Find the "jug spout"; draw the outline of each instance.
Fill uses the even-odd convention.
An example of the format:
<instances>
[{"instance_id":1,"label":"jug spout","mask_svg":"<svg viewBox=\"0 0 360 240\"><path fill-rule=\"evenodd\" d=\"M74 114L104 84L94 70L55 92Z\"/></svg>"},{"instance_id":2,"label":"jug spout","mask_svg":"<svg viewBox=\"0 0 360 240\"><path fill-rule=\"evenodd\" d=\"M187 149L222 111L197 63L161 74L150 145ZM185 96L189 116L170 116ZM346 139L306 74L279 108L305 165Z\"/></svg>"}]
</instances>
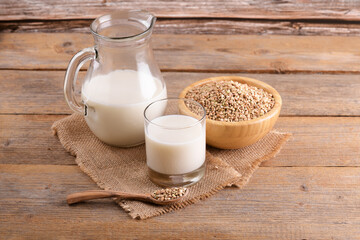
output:
<instances>
[{"instance_id":1,"label":"jug spout","mask_svg":"<svg viewBox=\"0 0 360 240\"><path fill-rule=\"evenodd\" d=\"M142 39L147 37L151 35L153 27L156 21L156 17L152 14L146 11L142 10L133 10L131 11L119 11L108 14L100 17L94 20L90 27L92 34L94 35L95 41L99 39L109 41L116 42L120 42L132 40Z\"/></svg>"},{"instance_id":2,"label":"jug spout","mask_svg":"<svg viewBox=\"0 0 360 240\"><path fill-rule=\"evenodd\" d=\"M118 11L105 15L101 16L94 20L90 27L95 40L96 61L93 62L94 68L93 75L106 74L119 69L131 69L137 71L146 72L152 75L159 76L160 72L153 56L150 39L156 18L153 14L143 10L133 10L129 11Z\"/></svg>"}]
</instances>

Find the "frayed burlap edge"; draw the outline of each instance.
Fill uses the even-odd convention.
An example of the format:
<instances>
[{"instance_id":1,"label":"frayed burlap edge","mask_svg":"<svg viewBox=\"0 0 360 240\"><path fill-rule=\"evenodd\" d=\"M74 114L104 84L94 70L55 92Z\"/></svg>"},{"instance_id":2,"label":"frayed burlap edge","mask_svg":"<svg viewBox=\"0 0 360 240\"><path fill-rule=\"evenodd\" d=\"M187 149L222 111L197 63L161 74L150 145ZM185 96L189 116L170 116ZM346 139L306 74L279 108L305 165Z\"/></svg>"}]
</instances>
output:
<instances>
[{"instance_id":1,"label":"frayed burlap edge","mask_svg":"<svg viewBox=\"0 0 360 240\"><path fill-rule=\"evenodd\" d=\"M121 202L121 200L116 200L117 203L133 218L138 220L142 220L158 216L178 210L182 209L189 205L194 204L202 200L204 200L212 196L224 188L232 185L239 180L240 177L236 177L214 188L207 193L193 198L192 199L183 201L179 203L174 204L162 209L160 209L154 214L150 215L146 215L142 217L141 216L137 214L132 212L133 210L132 208Z\"/></svg>"},{"instance_id":2,"label":"frayed burlap edge","mask_svg":"<svg viewBox=\"0 0 360 240\"><path fill-rule=\"evenodd\" d=\"M75 149L72 148L70 142L66 141L62 138L58 138L61 144L62 144L66 151L68 151L71 155L75 157L75 161L76 163L84 173L88 175L99 187L105 190L111 190L106 188L104 183L99 180L98 178L88 171L84 165L86 164L81 161L80 162L78 155L75 150ZM55 124L53 124L53 125L51 128L54 136L57 136L57 132L55 128Z\"/></svg>"},{"instance_id":3,"label":"frayed burlap edge","mask_svg":"<svg viewBox=\"0 0 360 240\"><path fill-rule=\"evenodd\" d=\"M283 137L272 151L268 154L258 159L257 159L253 162L252 163L250 167L250 171L246 172L246 174L243 174L240 180L234 183L233 185L239 188L241 188L247 184L253 174L259 167L261 163L275 157L280 151L285 143L292 137L292 133L286 133L280 132L276 130L272 130L271 132L283 135Z\"/></svg>"}]
</instances>

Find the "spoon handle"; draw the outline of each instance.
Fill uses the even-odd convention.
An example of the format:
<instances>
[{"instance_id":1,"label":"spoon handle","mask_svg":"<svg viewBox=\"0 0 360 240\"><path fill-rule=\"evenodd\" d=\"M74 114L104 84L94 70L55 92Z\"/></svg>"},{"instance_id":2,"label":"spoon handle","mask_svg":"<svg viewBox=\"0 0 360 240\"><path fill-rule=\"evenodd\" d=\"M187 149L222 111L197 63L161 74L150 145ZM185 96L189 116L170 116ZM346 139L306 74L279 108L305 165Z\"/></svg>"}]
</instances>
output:
<instances>
[{"instance_id":1,"label":"spoon handle","mask_svg":"<svg viewBox=\"0 0 360 240\"><path fill-rule=\"evenodd\" d=\"M69 205L71 204L80 202L88 200L96 199L113 197L117 196L117 194L113 192L109 191L97 190L89 190L91 191L87 191L75 193L68 195L66 200Z\"/></svg>"},{"instance_id":2,"label":"spoon handle","mask_svg":"<svg viewBox=\"0 0 360 240\"><path fill-rule=\"evenodd\" d=\"M71 194L67 196L67 202L69 205L71 204L80 202L88 200L104 198L116 197L120 197L124 199L130 199L146 201L150 201L149 197L139 194L133 194L114 191L100 190L90 190L88 191L80 192Z\"/></svg>"}]
</instances>

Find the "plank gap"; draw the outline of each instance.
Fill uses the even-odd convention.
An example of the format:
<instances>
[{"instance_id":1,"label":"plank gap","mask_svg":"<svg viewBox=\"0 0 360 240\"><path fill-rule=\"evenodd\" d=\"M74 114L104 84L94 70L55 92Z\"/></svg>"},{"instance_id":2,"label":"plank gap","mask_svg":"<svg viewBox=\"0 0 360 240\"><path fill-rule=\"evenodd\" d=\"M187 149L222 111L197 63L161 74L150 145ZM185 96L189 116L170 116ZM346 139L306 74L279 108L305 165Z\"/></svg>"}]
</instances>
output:
<instances>
[{"instance_id":1,"label":"plank gap","mask_svg":"<svg viewBox=\"0 0 360 240\"><path fill-rule=\"evenodd\" d=\"M72 113L65 112L51 113L32 112L30 113L22 112L10 113L4 112L0 112L0 116L17 116L26 115L26 116L30 115L49 116L68 116L72 114ZM356 118L360 117L360 115L296 115L280 114L280 117L290 117L294 118L299 117L311 118L316 117L325 118L329 117L336 118L344 118L342 117L349 118Z\"/></svg>"},{"instance_id":2,"label":"plank gap","mask_svg":"<svg viewBox=\"0 0 360 240\"><path fill-rule=\"evenodd\" d=\"M166 68L166 69L160 68L161 72L173 72L196 73L212 73L219 74L217 73L230 74L238 73L251 74L285 74L283 75L290 74L318 74L341 75L356 75L360 73L360 70L347 71L343 71L335 70L336 71L328 70L251 70L223 69L225 70L219 69L170 69ZM0 67L0 71L12 70L19 71L59 71L65 74L66 68L4 68ZM86 72L88 69L80 69L80 72Z\"/></svg>"},{"instance_id":3,"label":"plank gap","mask_svg":"<svg viewBox=\"0 0 360 240\"><path fill-rule=\"evenodd\" d=\"M336 24L340 23L353 24L360 24L360 20L333 19L313 18L254 18L249 17L217 16L212 17L200 16L176 16L172 17L168 16L165 17L161 16L157 16L157 21L165 21L186 20L184 21L191 20L217 20L240 21L253 21L255 22L259 21L276 22L298 22L317 23L321 23ZM94 21L95 17L93 18L78 18L56 19L44 19L40 18L26 19L2 20L0 20L0 23L15 23L15 22L19 23L42 22L63 22L86 21Z\"/></svg>"},{"instance_id":4,"label":"plank gap","mask_svg":"<svg viewBox=\"0 0 360 240\"><path fill-rule=\"evenodd\" d=\"M174 72L175 73L182 73L180 72L189 73L218 73L231 74L235 73L254 74L262 74L285 75L293 75L299 74L309 75L318 74L341 75L359 75L360 71L335 71L331 72L327 71L298 71L300 70L292 71L294 70L288 71L274 71L252 70L229 70L199 69L161 69L160 68L161 72L168 73ZM66 68L25 68L27 69L19 68L1 68L0 66L0 71L30 71L28 72L34 71L45 72L49 71L54 72L63 72L65 77ZM86 73L87 69L80 69L80 72Z\"/></svg>"},{"instance_id":5,"label":"plank gap","mask_svg":"<svg viewBox=\"0 0 360 240\"><path fill-rule=\"evenodd\" d=\"M311 166L300 166L282 165L280 166L260 165L259 168L264 168L269 169L273 168L275 169L279 168L286 169L284 168L295 169L299 169L314 168L318 169L323 168L323 169L330 168L339 168L356 169L360 168L360 166L330 166L332 165L326 166L327 165L321 166L315 166L317 165ZM69 166L69 167L74 166L79 166L74 162L73 163L61 164L37 164L17 163L0 163L0 168L5 166L9 167L13 166L14 167L20 166L29 167L39 166L43 168L44 167L66 166L64 167ZM75 162L75 157L69 154L69 156L74 158Z\"/></svg>"}]
</instances>

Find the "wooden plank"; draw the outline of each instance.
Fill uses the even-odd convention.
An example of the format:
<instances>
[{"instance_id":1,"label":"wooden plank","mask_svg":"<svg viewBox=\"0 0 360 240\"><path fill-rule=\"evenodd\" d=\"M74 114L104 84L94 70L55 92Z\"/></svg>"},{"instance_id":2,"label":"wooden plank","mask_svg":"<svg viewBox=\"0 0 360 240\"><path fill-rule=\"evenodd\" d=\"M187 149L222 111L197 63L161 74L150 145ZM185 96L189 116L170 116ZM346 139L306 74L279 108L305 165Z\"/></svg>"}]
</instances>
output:
<instances>
[{"instance_id":1,"label":"wooden plank","mask_svg":"<svg viewBox=\"0 0 360 240\"><path fill-rule=\"evenodd\" d=\"M77 191L95 189L95 184L75 166L23 165L0 165L0 190L2 194L0 201L0 233L3 238L52 238L55 230L57 238L85 238L89 239L110 238L130 239L129 238L173 239L181 236L181 239L192 239L196 238L207 239L217 238L236 239L242 238L251 239L360 239L360 187L359 168L313 168L260 168L254 175L247 186L241 190L232 188L221 191L209 199L176 212L143 221L133 220L110 200L101 200L69 207L65 202L66 195Z\"/></svg>"},{"instance_id":2,"label":"wooden plank","mask_svg":"<svg viewBox=\"0 0 360 240\"><path fill-rule=\"evenodd\" d=\"M74 158L64 150L57 137L53 135L51 128L52 122L66 116L62 115L55 116L53 115L0 115L0 124L1 128L0 135L0 163L17 164L17 163L32 164L75 164Z\"/></svg>"},{"instance_id":3,"label":"wooden plank","mask_svg":"<svg viewBox=\"0 0 360 240\"><path fill-rule=\"evenodd\" d=\"M5 87L0 88L0 113L7 114L31 113L46 114L55 114L53 113L67 114L72 113L65 101L63 90L65 71L16 71L12 70L10 71L1 71L0 78L0 85ZM84 73L81 73L79 77L84 77Z\"/></svg>"},{"instance_id":4,"label":"wooden plank","mask_svg":"<svg viewBox=\"0 0 360 240\"><path fill-rule=\"evenodd\" d=\"M153 46L156 59L163 70L190 71L233 72L279 72L283 73L292 72L319 72L340 73L347 72L356 73L360 72L360 55L357 49L360 49L360 37L322 36L271 36L235 35L154 35ZM65 69L72 56L80 49L93 45L92 35L79 33L5 33L0 36L0 48L3 52L0 56L0 68L7 69Z\"/></svg>"},{"instance_id":5,"label":"wooden plank","mask_svg":"<svg viewBox=\"0 0 360 240\"><path fill-rule=\"evenodd\" d=\"M294 117L284 118L284 117L279 119L275 127L277 129L292 133L293 136L276 157L264 163L263 166L360 166L360 118L315 118L311 117L295 118Z\"/></svg>"},{"instance_id":6,"label":"wooden plank","mask_svg":"<svg viewBox=\"0 0 360 240\"><path fill-rule=\"evenodd\" d=\"M360 32L360 23L344 23L310 22L288 21L275 21L253 20L229 19L158 19L153 32L159 34L198 34L233 35L237 34L250 35L287 35L324 36L359 36ZM53 21L12 21L0 22L0 32L6 33L37 32L57 33L62 32L67 32L90 33L90 25L93 20L59 20Z\"/></svg>"},{"instance_id":7,"label":"wooden plank","mask_svg":"<svg viewBox=\"0 0 360 240\"><path fill-rule=\"evenodd\" d=\"M339 116L360 116L360 79L358 75L336 75L314 74L250 74L206 73L164 72L163 75L167 85L169 96L176 97L182 89L194 82L206 78L224 75L240 75L258 79L272 85L279 92L283 99L283 105L281 115L286 116L295 115L299 116L304 115L320 116L324 115ZM63 80L65 71L26 71L2 70L0 76L0 97L0 113L5 114L69 114L71 111L65 101L63 93ZM81 72L80 78L84 78L84 72Z\"/></svg>"},{"instance_id":8,"label":"wooden plank","mask_svg":"<svg viewBox=\"0 0 360 240\"><path fill-rule=\"evenodd\" d=\"M98 0L89 0L85 3L79 0L73 1L62 1L58 0L49 2L38 0L27 1L29 0L11 1L1 1L0 8L0 20L46 19L80 19L93 18L115 9L145 9L155 13L157 17L178 18L200 17L213 18L234 18L257 19L311 19L340 20L351 21L360 20L359 12L360 6L360 2L349 0L345 1L337 0L329 2L325 0L310 1L302 1L290 0L285 2L281 1L241 0L227 1L225 5L222 1L176 1L154 0L150 1L144 0L110 0L106 1Z\"/></svg>"},{"instance_id":9,"label":"wooden plank","mask_svg":"<svg viewBox=\"0 0 360 240\"><path fill-rule=\"evenodd\" d=\"M303 116L301 115L324 116L328 115L335 116L349 116L360 115L360 109L358 112L358 106L360 102L360 79L358 75L337 75L315 74L249 74L237 73L233 74L225 73L218 74L212 73L185 73L165 72L164 75L168 87L169 95L177 97L181 90L192 83L199 80L211 77L228 75L243 76L258 79L267 83L274 87L281 95L283 102L281 113L282 116Z\"/></svg>"},{"instance_id":10,"label":"wooden plank","mask_svg":"<svg viewBox=\"0 0 360 240\"><path fill-rule=\"evenodd\" d=\"M348 117L344 118L336 117L280 117L275 128L284 131L293 133L292 138L283 147L280 153L274 158L266 162L261 165L267 167L280 166L360 166L360 117ZM53 122L64 117L61 115L0 115L0 126L3 126L0 135L0 164L58 164L71 165L75 164L74 157L70 156L63 148L56 137L53 136L50 129Z\"/></svg>"}]
</instances>

